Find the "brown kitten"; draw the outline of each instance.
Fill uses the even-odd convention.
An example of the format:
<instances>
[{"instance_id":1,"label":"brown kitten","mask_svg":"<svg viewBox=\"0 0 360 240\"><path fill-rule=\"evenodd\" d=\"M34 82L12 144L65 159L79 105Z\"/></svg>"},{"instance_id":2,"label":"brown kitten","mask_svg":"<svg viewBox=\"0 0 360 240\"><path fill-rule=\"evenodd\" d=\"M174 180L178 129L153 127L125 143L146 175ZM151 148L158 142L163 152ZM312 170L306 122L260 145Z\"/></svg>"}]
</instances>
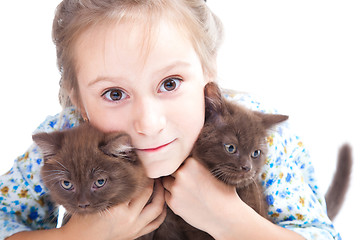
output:
<instances>
[{"instance_id":1,"label":"brown kitten","mask_svg":"<svg viewBox=\"0 0 360 240\"><path fill-rule=\"evenodd\" d=\"M205 86L206 106L206 121L192 152L192 156L206 166L215 177L227 184L236 187L239 195L241 199L261 215L267 218L267 205L262 192L262 187L259 178L259 173L265 162L267 151L266 137L268 133L275 125L288 119L288 116L275 114L266 114L250 110L237 104L224 99L220 90L215 83L210 83Z\"/></svg>"},{"instance_id":2,"label":"brown kitten","mask_svg":"<svg viewBox=\"0 0 360 240\"><path fill-rule=\"evenodd\" d=\"M45 185L49 190L52 200L56 203L63 206L70 215L96 213L105 211L112 206L129 200L132 196L138 192L149 182L142 165L131 146L130 138L127 134L121 133L114 133L106 134L98 130L87 122L77 127L72 129L50 133L40 133L33 136L33 139L40 148L43 153L44 161L44 165L41 170L41 176Z\"/></svg>"}]
</instances>

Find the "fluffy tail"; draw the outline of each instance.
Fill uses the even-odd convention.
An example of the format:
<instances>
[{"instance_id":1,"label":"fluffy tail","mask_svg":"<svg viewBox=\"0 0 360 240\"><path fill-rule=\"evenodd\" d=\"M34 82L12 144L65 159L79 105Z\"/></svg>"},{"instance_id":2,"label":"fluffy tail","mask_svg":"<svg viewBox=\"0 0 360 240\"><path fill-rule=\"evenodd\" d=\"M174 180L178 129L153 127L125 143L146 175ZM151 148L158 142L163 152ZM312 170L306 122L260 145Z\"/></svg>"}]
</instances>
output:
<instances>
[{"instance_id":1,"label":"fluffy tail","mask_svg":"<svg viewBox=\"0 0 360 240\"><path fill-rule=\"evenodd\" d=\"M341 208L345 198L350 182L352 166L352 159L351 148L348 144L344 144L340 149L338 157L336 171L333 178L332 182L326 193L325 197L327 205L327 212L330 219L333 220L336 216Z\"/></svg>"}]
</instances>

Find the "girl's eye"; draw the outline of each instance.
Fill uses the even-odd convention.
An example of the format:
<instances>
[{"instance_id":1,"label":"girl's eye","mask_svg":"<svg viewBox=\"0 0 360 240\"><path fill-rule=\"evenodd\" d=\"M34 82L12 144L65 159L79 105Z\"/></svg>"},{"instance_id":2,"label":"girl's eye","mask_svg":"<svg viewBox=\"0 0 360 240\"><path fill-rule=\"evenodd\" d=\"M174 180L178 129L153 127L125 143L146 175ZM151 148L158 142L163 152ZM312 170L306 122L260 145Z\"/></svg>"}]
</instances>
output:
<instances>
[{"instance_id":1,"label":"girl's eye","mask_svg":"<svg viewBox=\"0 0 360 240\"><path fill-rule=\"evenodd\" d=\"M106 179L98 179L98 180L94 182L95 186L98 188L99 188L103 187L106 183Z\"/></svg>"},{"instance_id":2,"label":"girl's eye","mask_svg":"<svg viewBox=\"0 0 360 240\"><path fill-rule=\"evenodd\" d=\"M224 147L227 152L231 154L233 154L237 151L237 147L233 144L224 144Z\"/></svg>"},{"instance_id":3,"label":"girl's eye","mask_svg":"<svg viewBox=\"0 0 360 240\"><path fill-rule=\"evenodd\" d=\"M255 150L251 155L252 158L258 158L260 156L261 152L261 150Z\"/></svg>"},{"instance_id":4,"label":"girl's eye","mask_svg":"<svg viewBox=\"0 0 360 240\"><path fill-rule=\"evenodd\" d=\"M66 190L71 190L73 187L73 185L70 181L64 180L60 182L61 186Z\"/></svg>"},{"instance_id":5,"label":"girl's eye","mask_svg":"<svg viewBox=\"0 0 360 240\"><path fill-rule=\"evenodd\" d=\"M124 99L128 96L127 95L123 90L119 89L110 89L106 91L101 95L101 96L106 98L107 100L112 101L119 101Z\"/></svg>"},{"instance_id":6,"label":"girl's eye","mask_svg":"<svg viewBox=\"0 0 360 240\"><path fill-rule=\"evenodd\" d=\"M161 84L159 91L162 92L168 92L176 90L181 84L182 79L175 77L172 77L165 79Z\"/></svg>"}]
</instances>

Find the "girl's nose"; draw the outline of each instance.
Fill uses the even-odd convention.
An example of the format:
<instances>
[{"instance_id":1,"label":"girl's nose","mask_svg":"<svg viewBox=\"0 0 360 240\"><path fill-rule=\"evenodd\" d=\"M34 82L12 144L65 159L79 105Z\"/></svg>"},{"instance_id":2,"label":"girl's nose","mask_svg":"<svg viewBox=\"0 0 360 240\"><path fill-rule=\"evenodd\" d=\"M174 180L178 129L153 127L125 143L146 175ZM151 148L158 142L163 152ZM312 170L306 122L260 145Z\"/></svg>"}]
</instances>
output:
<instances>
[{"instance_id":1,"label":"girl's nose","mask_svg":"<svg viewBox=\"0 0 360 240\"><path fill-rule=\"evenodd\" d=\"M139 102L135 107L135 113L136 111L134 122L135 131L140 134L149 136L153 136L161 132L165 128L166 124L166 118L164 113L164 109L160 106L162 105L155 100L145 99Z\"/></svg>"}]
</instances>

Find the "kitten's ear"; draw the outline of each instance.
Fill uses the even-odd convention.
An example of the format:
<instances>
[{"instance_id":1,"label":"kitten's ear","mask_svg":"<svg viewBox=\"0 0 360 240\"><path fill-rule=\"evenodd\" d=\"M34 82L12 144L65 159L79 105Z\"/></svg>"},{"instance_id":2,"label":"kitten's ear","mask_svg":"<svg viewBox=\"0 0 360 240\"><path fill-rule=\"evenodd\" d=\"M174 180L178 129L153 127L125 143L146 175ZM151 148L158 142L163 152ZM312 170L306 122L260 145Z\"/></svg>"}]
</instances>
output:
<instances>
[{"instance_id":1,"label":"kitten's ear","mask_svg":"<svg viewBox=\"0 0 360 240\"><path fill-rule=\"evenodd\" d=\"M55 131L57 132L47 133L39 133L32 136L33 141L39 146L44 157L44 160L48 159L48 158L57 154L61 148L64 135L64 133L60 131Z\"/></svg>"},{"instance_id":2,"label":"kitten's ear","mask_svg":"<svg viewBox=\"0 0 360 240\"><path fill-rule=\"evenodd\" d=\"M133 151L133 148L131 144L131 139L129 135L124 133L114 133L106 136L105 142L100 146L99 147L101 151L108 155L116 157L121 157L125 156L132 151Z\"/></svg>"},{"instance_id":3,"label":"kitten's ear","mask_svg":"<svg viewBox=\"0 0 360 240\"><path fill-rule=\"evenodd\" d=\"M287 120L290 117L286 115L276 114L266 114L258 112L256 112L256 115L260 116L262 120L262 122L265 128L268 129L274 126L275 125Z\"/></svg>"},{"instance_id":4,"label":"kitten's ear","mask_svg":"<svg viewBox=\"0 0 360 240\"><path fill-rule=\"evenodd\" d=\"M223 105L223 100L222 98L221 91L217 84L213 82L208 82L210 83L207 83L204 89L205 101L205 115L206 119L207 119L221 115L223 110L222 103Z\"/></svg>"}]
</instances>

